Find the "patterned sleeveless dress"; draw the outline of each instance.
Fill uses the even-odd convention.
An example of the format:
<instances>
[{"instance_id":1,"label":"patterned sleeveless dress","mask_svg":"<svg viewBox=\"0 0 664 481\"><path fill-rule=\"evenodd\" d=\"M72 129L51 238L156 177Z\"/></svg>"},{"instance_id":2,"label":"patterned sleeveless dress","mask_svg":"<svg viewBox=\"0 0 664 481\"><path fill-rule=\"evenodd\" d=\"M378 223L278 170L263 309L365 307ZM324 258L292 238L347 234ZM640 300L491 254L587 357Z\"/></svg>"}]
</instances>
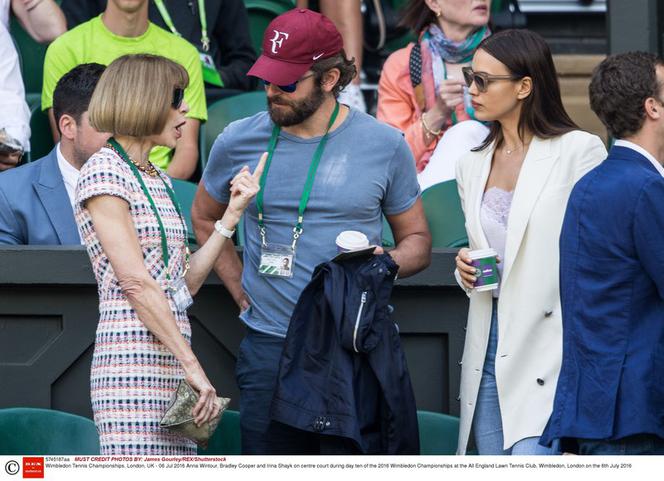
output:
<instances>
[{"instance_id":1,"label":"patterned sleeveless dress","mask_svg":"<svg viewBox=\"0 0 664 481\"><path fill-rule=\"evenodd\" d=\"M104 147L90 158L82 168L77 186L75 215L78 227L87 249L98 285L99 305L99 320L91 369L91 397L95 423L100 434L101 453L112 455L196 455L196 446L193 442L164 430L159 425L171 398L184 374L179 363L169 350L147 330L121 290L118 280L95 232L85 201L95 196L108 195L120 197L129 204L130 213L142 251L145 267L161 287L168 301L182 335L190 343L191 329L186 313L177 311L167 284L158 223L149 203L130 167L111 149ZM141 172L142 178L154 200L164 225L169 247L171 277L180 276L184 269L186 231L161 179ZM160 173L170 183L167 176Z\"/></svg>"}]
</instances>

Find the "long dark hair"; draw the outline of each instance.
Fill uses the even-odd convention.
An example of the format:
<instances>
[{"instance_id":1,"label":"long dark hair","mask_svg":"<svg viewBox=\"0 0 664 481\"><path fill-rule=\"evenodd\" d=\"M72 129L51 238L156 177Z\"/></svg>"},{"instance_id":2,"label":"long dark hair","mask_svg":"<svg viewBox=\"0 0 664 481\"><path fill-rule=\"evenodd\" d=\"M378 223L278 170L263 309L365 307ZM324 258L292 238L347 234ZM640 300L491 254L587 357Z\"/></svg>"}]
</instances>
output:
<instances>
[{"instance_id":1,"label":"long dark hair","mask_svg":"<svg viewBox=\"0 0 664 481\"><path fill-rule=\"evenodd\" d=\"M521 30L505 30L490 36L483 40L478 47L505 65L512 75L523 77L530 77L532 81L532 92L523 102L518 127L518 134L522 140L526 129L536 136L542 138L556 137L579 128L569 116L563 107L557 75L550 50L545 40L537 33L525 29ZM480 146L472 150L480 152L496 140L496 146L500 146L503 141L502 128L498 122L493 122L487 137Z\"/></svg>"}]
</instances>

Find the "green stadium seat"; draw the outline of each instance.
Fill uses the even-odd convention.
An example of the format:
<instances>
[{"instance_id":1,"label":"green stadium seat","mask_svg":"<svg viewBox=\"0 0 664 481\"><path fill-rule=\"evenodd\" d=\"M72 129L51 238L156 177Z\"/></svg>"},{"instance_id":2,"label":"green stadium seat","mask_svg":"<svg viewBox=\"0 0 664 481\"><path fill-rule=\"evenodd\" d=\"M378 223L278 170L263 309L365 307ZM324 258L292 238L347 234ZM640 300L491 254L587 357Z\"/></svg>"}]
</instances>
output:
<instances>
[{"instance_id":1,"label":"green stadium seat","mask_svg":"<svg viewBox=\"0 0 664 481\"><path fill-rule=\"evenodd\" d=\"M188 238L191 245L198 244L194 233L191 217L191 209L197 188L197 184L187 181L173 178L171 179L174 191L186 221L188 232Z\"/></svg>"},{"instance_id":2,"label":"green stadium seat","mask_svg":"<svg viewBox=\"0 0 664 481\"><path fill-rule=\"evenodd\" d=\"M31 135L30 140L31 148L29 161L34 161L48 154L54 148L54 143L49 121L47 112L41 111L41 104L32 105L31 112L30 123Z\"/></svg>"},{"instance_id":3,"label":"green stadium seat","mask_svg":"<svg viewBox=\"0 0 664 481\"><path fill-rule=\"evenodd\" d=\"M228 410L223 413L221 421L215 432L209 441L207 449L198 448L198 455L202 456L223 455L241 455L241 444L240 423L239 412Z\"/></svg>"},{"instance_id":4,"label":"green stadium seat","mask_svg":"<svg viewBox=\"0 0 664 481\"><path fill-rule=\"evenodd\" d=\"M266 95L264 91L255 91L221 99L208 107L208 118L207 122L201 125L199 140L200 143L199 148L200 153L201 171L205 168L210 151L217 137L224 129L227 125L236 120L250 116L262 111L266 110Z\"/></svg>"},{"instance_id":5,"label":"green stadium seat","mask_svg":"<svg viewBox=\"0 0 664 481\"><path fill-rule=\"evenodd\" d=\"M295 2L291 0L245 0L245 4L248 14L250 34L255 51L259 56L262 52L262 43L264 32L271 21L278 16L295 7Z\"/></svg>"},{"instance_id":6,"label":"green stadium seat","mask_svg":"<svg viewBox=\"0 0 664 481\"><path fill-rule=\"evenodd\" d=\"M12 16L10 24L10 32L16 43L21 64L23 80L25 88L26 94L38 94L40 99L42 89L44 57L48 46L37 42L24 30L16 18ZM31 107L35 104L30 104Z\"/></svg>"},{"instance_id":7,"label":"green stadium seat","mask_svg":"<svg viewBox=\"0 0 664 481\"><path fill-rule=\"evenodd\" d=\"M382 217L383 221L382 242L382 247L395 247L396 245L391 228L384 214Z\"/></svg>"},{"instance_id":8,"label":"green stadium seat","mask_svg":"<svg viewBox=\"0 0 664 481\"><path fill-rule=\"evenodd\" d=\"M75 415L55 410L31 408L8 408L0 410L0 455L19 455L23 454L46 455L90 455L99 454L99 436L95 425L92 420Z\"/></svg>"},{"instance_id":9,"label":"green stadium seat","mask_svg":"<svg viewBox=\"0 0 664 481\"><path fill-rule=\"evenodd\" d=\"M417 412L420 441L420 455L454 455L457 449L459 426L459 418L454 416L434 412L422 411Z\"/></svg>"},{"instance_id":10,"label":"green stadium seat","mask_svg":"<svg viewBox=\"0 0 664 481\"><path fill-rule=\"evenodd\" d=\"M422 200L425 213L432 236L432 244L434 248L453 248L464 247L468 245L464 214L462 210L455 180L451 180L431 186L422 193Z\"/></svg>"}]
</instances>

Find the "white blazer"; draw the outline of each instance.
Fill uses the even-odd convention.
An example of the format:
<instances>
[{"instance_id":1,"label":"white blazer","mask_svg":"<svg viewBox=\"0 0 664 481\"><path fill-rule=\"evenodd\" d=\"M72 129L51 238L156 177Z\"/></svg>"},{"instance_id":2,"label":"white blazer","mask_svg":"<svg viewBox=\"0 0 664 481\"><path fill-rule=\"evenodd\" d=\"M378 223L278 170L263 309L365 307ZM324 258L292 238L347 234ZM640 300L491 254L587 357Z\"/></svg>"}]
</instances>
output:
<instances>
[{"instance_id":1,"label":"white blazer","mask_svg":"<svg viewBox=\"0 0 664 481\"><path fill-rule=\"evenodd\" d=\"M501 413L505 450L522 439L541 435L551 413L562 357L562 329L559 290L559 237L568 197L576 181L606 158L607 152L598 136L577 130L553 139L533 138L519 174L509 214L498 309L499 334L495 365L495 373ZM460 428L457 454L466 453L488 342L492 313L492 292L471 292L466 336L462 364L460 395ZM456 175L471 250L490 248L480 222L480 207L491 167L495 143L482 151L469 153L457 164Z\"/></svg>"}]
</instances>

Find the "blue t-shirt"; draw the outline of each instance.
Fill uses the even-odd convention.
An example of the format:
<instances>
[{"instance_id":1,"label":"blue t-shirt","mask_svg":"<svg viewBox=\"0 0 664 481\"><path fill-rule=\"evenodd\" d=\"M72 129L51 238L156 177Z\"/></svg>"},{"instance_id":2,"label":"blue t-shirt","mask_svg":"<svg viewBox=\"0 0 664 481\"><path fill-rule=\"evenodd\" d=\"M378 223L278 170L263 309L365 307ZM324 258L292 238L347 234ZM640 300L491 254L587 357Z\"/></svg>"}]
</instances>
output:
<instances>
[{"instance_id":1,"label":"blue t-shirt","mask_svg":"<svg viewBox=\"0 0 664 481\"><path fill-rule=\"evenodd\" d=\"M395 129L362 112L351 110L341 125L330 133L315 179L304 217L303 231L297 243L292 278L264 277L258 273L261 251L261 239L258 231L256 202L252 202L245 211L244 220L245 245L242 284L252 306L239 316L250 328L279 337L285 337L294 307L301 293L310 280L315 266L332 259L337 253L335 238L341 231L354 230L363 232L372 244L380 245L382 237L382 211L387 215L400 214L412 207L420 193L412 154L401 133ZM289 245L293 242L293 228L296 224L299 204L312 158L321 137L302 139L281 130L266 181L264 196L264 217L267 243ZM207 191L218 202L225 204L229 202L230 181L246 164L253 172L262 153L267 149L273 126L267 111L232 123L215 140L202 180Z\"/></svg>"}]
</instances>

